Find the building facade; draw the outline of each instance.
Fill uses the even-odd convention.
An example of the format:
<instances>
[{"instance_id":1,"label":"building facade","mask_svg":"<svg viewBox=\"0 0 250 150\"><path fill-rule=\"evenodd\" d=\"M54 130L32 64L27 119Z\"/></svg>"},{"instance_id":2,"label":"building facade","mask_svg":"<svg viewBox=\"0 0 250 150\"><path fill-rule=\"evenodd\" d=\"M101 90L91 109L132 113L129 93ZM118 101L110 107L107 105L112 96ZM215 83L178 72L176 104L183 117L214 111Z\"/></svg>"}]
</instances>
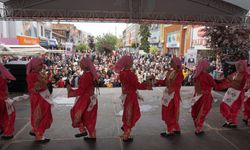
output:
<instances>
[{"instance_id":1,"label":"building facade","mask_svg":"<svg viewBox=\"0 0 250 150\"><path fill-rule=\"evenodd\" d=\"M134 44L139 45L140 41L139 32L140 25L138 24L132 24L130 25L124 30L123 35L123 43L125 47L129 47L129 48L133 47Z\"/></svg>"},{"instance_id":2,"label":"building facade","mask_svg":"<svg viewBox=\"0 0 250 150\"><path fill-rule=\"evenodd\" d=\"M149 39L148 40L150 44L151 45L155 46L159 48L160 48L162 47L160 39L161 35L160 37L161 33L160 34L161 30L161 24L152 24L150 28L150 33L151 35Z\"/></svg>"},{"instance_id":3,"label":"building facade","mask_svg":"<svg viewBox=\"0 0 250 150\"><path fill-rule=\"evenodd\" d=\"M67 43L72 43L73 45L73 47L75 47L80 44L87 44L89 33L82 31L78 29L72 24L62 24L56 23L58 24L52 24L52 30L53 36L58 42L62 49L63 48L64 50L66 42Z\"/></svg>"},{"instance_id":4,"label":"building facade","mask_svg":"<svg viewBox=\"0 0 250 150\"><path fill-rule=\"evenodd\" d=\"M184 57L184 55L191 46L191 38L192 26L190 25L169 25L165 27L164 28L164 52L173 55L180 57Z\"/></svg>"},{"instance_id":5,"label":"building facade","mask_svg":"<svg viewBox=\"0 0 250 150\"><path fill-rule=\"evenodd\" d=\"M41 37L46 37L47 39L51 39L52 37L52 32L51 23L44 22L28 21L0 21L0 44L7 44L1 42L3 39L11 41L16 39L19 42L16 44L27 45L40 44L40 42L39 42ZM11 44L15 44L17 43L13 43Z\"/></svg>"}]
</instances>

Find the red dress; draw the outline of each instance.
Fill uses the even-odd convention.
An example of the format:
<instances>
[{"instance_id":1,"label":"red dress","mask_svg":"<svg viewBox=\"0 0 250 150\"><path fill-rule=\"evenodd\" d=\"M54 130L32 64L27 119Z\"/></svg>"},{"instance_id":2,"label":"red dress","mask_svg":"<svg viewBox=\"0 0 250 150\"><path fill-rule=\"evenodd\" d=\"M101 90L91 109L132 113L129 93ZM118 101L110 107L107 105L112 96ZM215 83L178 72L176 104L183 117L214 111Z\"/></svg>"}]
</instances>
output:
<instances>
[{"instance_id":1,"label":"red dress","mask_svg":"<svg viewBox=\"0 0 250 150\"><path fill-rule=\"evenodd\" d=\"M134 127L136 123L139 119L141 115L138 101L138 97L136 92L138 89L143 90L148 88L148 84L144 83L139 83L138 80L137 76L130 70L122 70L120 73L119 77L122 84L122 90L123 94L126 94L126 97L124 103L124 109L122 119L124 132L128 132L131 131L132 127Z\"/></svg>"},{"instance_id":2,"label":"red dress","mask_svg":"<svg viewBox=\"0 0 250 150\"><path fill-rule=\"evenodd\" d=\"M248 98L244 101L244 109L243 113L244 115L244 119L248 119L246 120L250 119L250 97ZM250 83L250 73L248 76L247 82L246 80L247 83L246 83L249 87ZM247 88L249 88L248 86Z\"/></svg>"},{"instance_id":3,"label":"red dress","mask_svg":"<svg viewBox=\"0 0 250 150\"><path fill-rule=\"evenodd\" d=\"M192 110L191 112L195 127L197 130L201 130L202 129L205 118L210 111L212 107L212 103L213 99L211 92L211 90L216 84L213 78L207 73L201 72L199 76L198 77L194 79L195 84L195 94L196 96L201 94L202 95L199 99L199 100L195 102L196 103L192 106Z\"/></svg>"},{"instance_id":4,"label":"red dress","mask_svg":"<svg viewBox=\"0 0 250 150\"><path fill-rule=\"evenodd\" d=\"M241 91L241 92L238 98L233 102L231 106L222 101L220 104L220 111L224 118L225 117L227 121L228 122L236 125L237 123L237 116L241 108L242 103L243 105L244 97L245 93L243 89L245 85L248 75L246 72L240 74L240 78L235 80L232 80L232 79L236 73L231 74L228 79L223 80L223 81L214 89L219 90L227 88L232 88Z\"/></svg>"},{"instance_id":5,"label":"red dress","mask_svg":"<svg viewBox=\"0 0 250 150\"><path fill-rule=\"evenodd\" d=\"M6 102L5 101L8 97L8 90L7 81L0 76L0 130L4 132L2 133L6 136L12 136L14 131L15 114L16 114L15 110L14 108L14 112L12 112L9 116L8 114L6 106Z\"/></svg>"},{"instance_id":6,"label":"red dress","mask_svg":"<svg viewBox=\"0 0 250 150\"><path fill-rule=\"evenodd\" d=\"M97 113L98 106L97 102L96 104L91 111L87 111L87 109L91 101L90 97L94 95L94 90L93 77L91 73L92 72L85 72L80 78L78 82L79 87L76 90L70 89L69 93L71 94L69 95L75 95L79 96L78 100L77 101L71 110L72 127L81 129L79 130L82 131L83 131L85 127L86 127L91 137L95 137L96 132L95 127L96 127Z\"/></svg>"},{"instance_id":7,"label":"red dress","mask_svg":"<svg viewBox=\"0 0 250 150\"><path fill-rule=\"evenodd\" d=\"M250 119L250 98L248 98L244 103L244 112L243 110L244 115L244 119Z\"/></svg>"},{"instance_id":8,"label":"red dress","mask_svg":"<svg viewBox=\"0 0 250 150\"><path fill-rule=\"evenodd\" d=\"M170 101L167 107L163 105L162 106L162 119L165 123L167 126L167 131L170 132L176 131L180 131L180 127L178 122L179 118L179 114L180 98L180 91L183 79L183 74L181 70L176 72L175 74L175 78L170 81L170 75L174 70L168 72L166 77L165 80L158 80L157 83L162 85L165 84L169 90L175 92L174 95L173 99ZM167 81L169 83L166 85ZM169 94L171 94L170 92Z\"/></svg>"},{"instance_id":9,"label":"red dress","mask_svg":"<svg viewBox=\"0 0 250 150\"><path fill-rule=\"evenodd\" d=\"M45 90L45 88L42 88L40 91L36 92L34 88L35 87L35 83L37 83L40 77L39 73L33 72L32 72L28 74L26 79L27 81L29 94L30 94L31 115L31 125L33 129L33 130L37 136L43 136L44 133L46 129L50 128L51 125L53 121L51 110L51 104L50 104L38 93Z\"/></svg>"}]
</instances>

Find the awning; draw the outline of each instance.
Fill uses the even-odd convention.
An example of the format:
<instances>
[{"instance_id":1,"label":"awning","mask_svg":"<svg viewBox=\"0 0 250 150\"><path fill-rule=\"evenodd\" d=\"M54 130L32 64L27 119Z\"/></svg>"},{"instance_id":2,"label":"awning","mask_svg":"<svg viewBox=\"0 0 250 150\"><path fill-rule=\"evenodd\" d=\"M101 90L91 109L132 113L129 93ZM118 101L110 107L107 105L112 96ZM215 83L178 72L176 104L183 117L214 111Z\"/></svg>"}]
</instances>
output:
<instances>
[{"instance_id":1,"label":"awning","mask_svg":"<svg viewBox=\"0 0 250 150\"><path fill-rule=\"evenodd\" d=\"M18 44L18 40L15 38L0 38L0 44L10 45L17 44Z\"/></svg>"},{"instance_id":2,"label":"awning","mask_svg":"<svg viewBox=\"0 0 250 150\"><path fill-rule=\"evenodd\" d=\"M39 45L0 45L0 56L10 55L13 56L35 56L45 54L47 50Z\"/></svg>"},{"instance_id":3,"label":"awning","mask_svg":"<svg viewBox=\"0 0 250 150\"><path fill-rule=\"evenodd\" d=\"M52 31L52 34L55 36L66 39L66 36L60 34Z\"/></svg>"},{"instance_id":4,"label":"awning","mask_svg":"<svg viewBox=\"0 0 250 150\"><path fill-rule=\"evenodd\" d=\"M61 54L65 53L65 50L46 50L46 53L61 53Z\"/></svg>"},{"instance_id":5,"label":"awning","mask_svg":"<svg viewBox=\"0 0 250 150\"><path fill-rule=\"evenodd\" d=\"M143 23L141 22L150 23L173 23L209 24L240 24L248 22L250 23L250 19L246 16L250 9L250 0L175 0L90 0L38 0L27 0L20 2L20 0L1 0L5 4L4 12L4 19L41 20L67 20L76 21L80 20L89 21L115 21L124 22Z\"/></svg>"}]
</instances>

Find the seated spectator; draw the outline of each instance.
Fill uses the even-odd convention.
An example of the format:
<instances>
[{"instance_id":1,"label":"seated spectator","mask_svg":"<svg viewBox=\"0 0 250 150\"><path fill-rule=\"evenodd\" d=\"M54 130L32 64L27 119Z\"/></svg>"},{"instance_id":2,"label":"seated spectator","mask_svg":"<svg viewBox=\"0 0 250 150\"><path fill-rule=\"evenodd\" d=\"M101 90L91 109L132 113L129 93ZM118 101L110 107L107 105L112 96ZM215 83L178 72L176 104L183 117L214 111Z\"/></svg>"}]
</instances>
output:
<instances>
[{"instance_id":1,"label":"seated spectator","mask_svg":"<svg viewBox=\"0 0 250 150\"><path fill-rule=\"evenodd\" d=\"M107 85L110 81L109 76L107 74L106 77L104 80L104 84L107 88Z\"/></svg>"},{"instance_id":2,"label":"seated spectator","mask_svg":"<svg viewBox=\"0 0 250 150\"><path fill-rule=\"evenodd\" d=\"M112 88L113 86L113 84L109 81L106 86L109 88Z\"/></svg>"}]
</instances>

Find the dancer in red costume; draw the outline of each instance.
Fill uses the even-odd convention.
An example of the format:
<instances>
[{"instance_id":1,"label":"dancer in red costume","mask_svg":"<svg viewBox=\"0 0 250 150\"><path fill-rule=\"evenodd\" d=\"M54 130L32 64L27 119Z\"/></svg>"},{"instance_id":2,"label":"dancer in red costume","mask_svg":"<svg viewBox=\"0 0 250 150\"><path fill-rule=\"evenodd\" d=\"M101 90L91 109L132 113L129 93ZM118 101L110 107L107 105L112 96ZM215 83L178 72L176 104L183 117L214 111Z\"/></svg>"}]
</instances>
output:
<instances>
[{"instance_id":1,"label":"dancer in red costume","mask_svg":"<svg viewBox=\"0 0 250 150\"><path fill-rule=\"evenodd\" d=\"M243 117L243 121L244 121L246 125L250 127L250 121L249 123L250 115L250 67L248 67L248 75L249 75L245 85L244 90L248 90L247 91L245 94L244 104L244 108L243 115L244 115Z\"/></svg>"},{"instance_id":2,"label":"dancer in red costume","mask_svg":"<svg viewBox=\"0 0 250 150\"><path fill-rule=\"evenodd\" d=\"M223 116L226 120L225 125L224 123L223 127L232 128L236 128L237 126L237 117L243 103L245 94L244 89L245 84L248 77L247 68L247 61L245 60L241 60L235 63L236 68L236 72L230 75L219 84L215 89L218 90L224 89L228 88L228 89L220 105L220 111Z\"/></svg>"},{"instance_id":3,"label":"dancer in red costume","mask_svg":"<svg viewBox=\"0 0 250 150\"><path fill-rule=\"evenodd\" d=\"M246 125L250 127L250 120L249 122L250 116L250 97L248 97L244 102L244 109L243 113L244 117L243 115L243 121Z\"/></svg>"},{"instance_id":4,"label":"dancer in red costume","mask_svg":"<svg viewBox=\"0 0 250 150\"><path fill-rule=\"evenodd\" d=\"M162 103L162 120L165 122L166 126L166 131L161 133L161 136L166 137L172 136L175 134L179 134L181 133L179 123L178 124L179 116L180 94L180 90L182 83L183 79L182 66L180 59L176 57L173 57L170 63L171 69L167 73L165 80L157 80L156 84L166 85L166 87L163 94Z\"/></svg>"},{"instance_id":5,"label":"dancer in red costume","mask_svg":"<svg viewBox=\"0 0 250 150\"><path fill-rule=\"evenodd\" d=\"M204 133L204 131L202 131L203 124L207 115L210 111L212 107L212 103L213 99L211 92L212 88L215 87L216 84L214 80L208 73L209 62L205 59L199 61L193 76L195 89L194 97L192 100L192 110L191 112L195 127L195 133L196 135L200 135Z\"/></svg>"},{"instance_id":6,"label":"dancer in red costume","mask_svg":"<svg viewBox=\"0 0 250 150\"><path fill-rule=\"evenodd\" d=\"M79 128L80 132L80 133L75 135L75 137L80 137L85 136L84 139L88 141L95 141L96 139L96 128L97 112L98 106L97 102L97 98L94 92L94 87L98 80L98 78L96 70L92 62L89 58L82 58L80 62L80 66L81 68L84 72L82 76L80 77L78 85L79 85L78 89L72 89L68 83L67 87L68 91L68 96L71 97L76 97L76 101L75 104L71 110L72 127L75 128Z\"/></svg>"},{"instance_id":7,"label":"dancer in red costume","mask_svg":"<svg viewBox=\"0 0 250 150\"><path fill-rule=\"evenodd\" d=\"M8 140L13 138L14 127L15 117L15 113L16 115L15 109L12 103L14 102L8 98L8 88L7 84L8 80L16 80L16 79L1 63L0 66L0 134L3 134L2 139Z\"/></svg>"},{"instance_id":8,"label":"dancer in red costume","mask_svg":"<svg viewBox=\"0 0 250 150\"><path fill-rule=\"evenodd\" d=\"M123 141L125 142L129 142L133 141L133 139L130 135L132 129L135 125L136 123L139 119L141 115L138 100L137 90L140 89L140 90L144 90L149 89L147 90L152 90L152 85L148 83L139 83L138 80L137 76L135 74L131 69L133 64L133 58L130 56L123 56L116 64L114 69L116 73L119 73L119 78L122 84L122 93L124 96L123 103L124 109L122 119L123 125L121 128L124 132L123 137Z\"/></svg>"},{"instance_id":9,"label":"dancer in red costume","mask_svg":"<svg viewBox=\"0 0 250 150\"><path fill-rule=\"evenodd\" d=\"M28 90L30 95L31 115L31 122L32 130L29 134L36 137L36 141L40 143L46 143L50 141L51 140L44 137L44 133L46 129L50 128L51 125L53 120L51 112L51 104L52 104L47 97L49 96L49 92L47 88L47 83L46 78L42 72L41 73L43 66L43 59L35 57L36 58L31 59L27 66L27 78Z\"/></svg>"}]
</instances>

